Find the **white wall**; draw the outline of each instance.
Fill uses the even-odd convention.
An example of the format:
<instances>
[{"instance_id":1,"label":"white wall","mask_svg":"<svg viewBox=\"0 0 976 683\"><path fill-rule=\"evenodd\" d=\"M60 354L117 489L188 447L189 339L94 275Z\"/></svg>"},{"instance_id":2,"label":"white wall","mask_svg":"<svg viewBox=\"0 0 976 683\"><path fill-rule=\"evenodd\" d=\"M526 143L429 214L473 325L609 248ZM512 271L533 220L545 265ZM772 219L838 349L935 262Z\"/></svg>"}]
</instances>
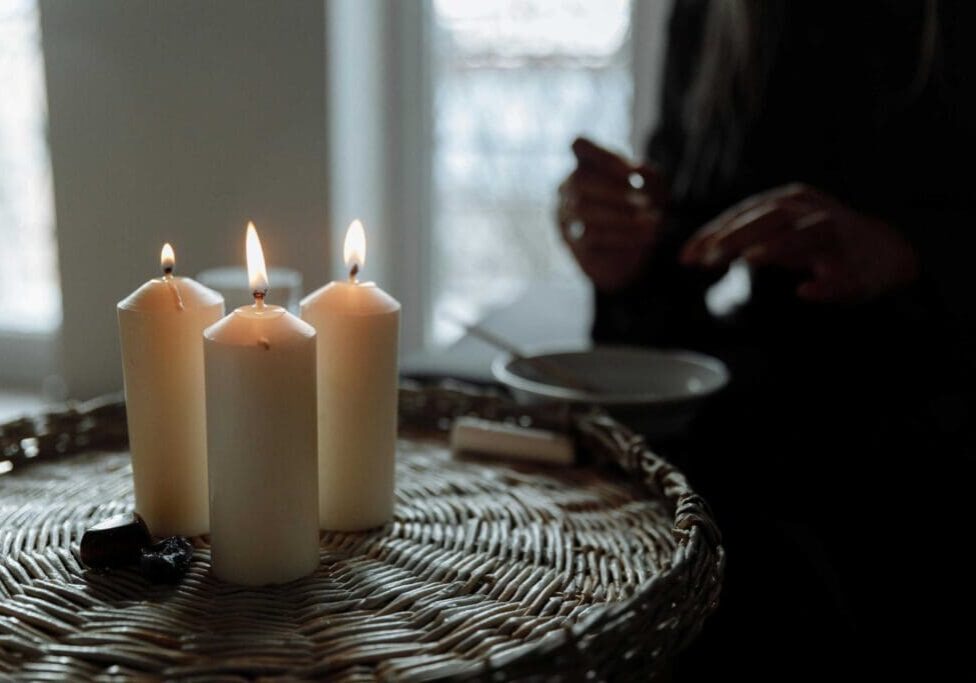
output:
<instances>
[{"instance_id":1,"label":"white wall","mask_svg":"<svg viewBox=\"0 0 976 683\"><path fill-rule=\"evenodd\" d=\"M326 186L326 150L324 10L322 0L291 0L287 3L254 0L102 0L95 2L41 0L64 315L62 338L65 377L71 397L83 398L122 387L114 304L157 271L159 248L165 240L175 244L179 272L190 275L210 265L242 264L245 221L252 218L260 230L269 265L289 265L303 272L307 289L322 283L329 268Z\"/></svg>"}]
</instances>

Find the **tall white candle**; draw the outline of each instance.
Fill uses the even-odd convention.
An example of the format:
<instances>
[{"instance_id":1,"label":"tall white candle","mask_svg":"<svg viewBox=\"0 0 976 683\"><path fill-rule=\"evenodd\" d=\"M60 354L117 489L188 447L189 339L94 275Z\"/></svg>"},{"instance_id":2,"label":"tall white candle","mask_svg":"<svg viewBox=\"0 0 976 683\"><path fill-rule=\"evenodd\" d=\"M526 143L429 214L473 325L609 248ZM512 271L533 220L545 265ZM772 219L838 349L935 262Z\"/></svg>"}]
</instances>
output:
<instances>
[{"instance_id":1,"label":"tall white candle","mask_svg":"<svg viewBox=\"0 0 976 683\"><path fill-rule=\"evenodd\" d=\"M255 300L254 305L241 307L204 331L209 462L212 568L217 578L250 586L284 582L312 573L318 565L319 555L316 414L316 354L314 329L280 307L263 304L268 285L261 247L252 223L247 232L248 269Z\"/></svg>"},{"instance_id":2,"label":"tall white candle","mask_svg":"<svg viewBox=\"0 0 976 683\"><path fill-rule=\"evenodd\" d=\"M191 279L173 276L175 256L168 242L161 253L162 277L149 280L117 305L122 353L129 439L132 458L136 511L143 517L153 534L160 536L203 534L209 529L207 482L207 466L202 331L224 315L223 297Z\"/></svg>"},{"instance_id":3,"label":"tall white candle","mask_svg":"<svg viewBox=\"0 0 976 683\"><path fill-rule=\"evenodd\" d=\"M391 520L393 511L397 416L398 367L397 356L400 303L371 282L361 283L355 278L365 262L365 237L362 225L357 219L347 231L344 253L351 277L345 282L332 282L306 297L301 304L301 317L316 329L318 337L318 394L320 523L323 529L350 531L380 526Z\"/></svg>"}]
</instances>

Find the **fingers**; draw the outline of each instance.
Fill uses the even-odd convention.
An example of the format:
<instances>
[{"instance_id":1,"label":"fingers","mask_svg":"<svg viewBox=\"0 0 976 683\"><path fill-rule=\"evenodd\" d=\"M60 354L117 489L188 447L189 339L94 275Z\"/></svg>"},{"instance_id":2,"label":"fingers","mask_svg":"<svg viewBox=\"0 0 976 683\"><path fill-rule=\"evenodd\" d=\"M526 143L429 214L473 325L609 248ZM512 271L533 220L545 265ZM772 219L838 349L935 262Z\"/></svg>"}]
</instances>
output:
<instances>
[{"instance_id":1,"label":"fingers","mask_svg":"<svg viewBox=\"0 0 976 683\"><path fill-rule=\"evenodd\" d=\"M804 271L810 274L810 279L800 284L796 291L798 298L813 302L844 302L857 300L861 289L858 278L853 275L847 267L838 248L838 241L831 215L828 211L818 211L797 219L793 229L772 236L768 239L753 246L744 252L743 257L752 267L776 266L797 271Z\"/></svg>"},{"instance_id":2,"label":"fingers","mask_svg":"<svg viewBox=\"0 0 976 683\"><path fill-rule=\"evenodd\" d=\"M797 220L815 208L803 200L777 198L753 204L747 209L729 214L728 218L721 221L717 219L709 223L687 242L681 251L680 259L683 264L710 267L724 266L752 247L770 239L776 235L794 229Z\"/></svg>"},{"instance_id":3,"label":"fingers","mask_svg":"<svg viewBox=\"0 0 976 683\"><path fill-rule=\"evenodd\" d=\"M629 180L630 184L635 187L635 177L641 180L642 186L634 189L642 189L645 194L658 206L665 206L669 200L669 191L668 184L662 172L657 166L647 163L643 163L636 167Z\"/></svg>"},{"instance_id":4,"label":"fingers","mask_svg":"<svg viewBox=\"0 0 976 683\"><path fill-rule=\"evenodd\" d=\"M578 202L593 201L610 205L627 204L637 208L662 207L667 203L668 195L667 183L658 169L649 163L635 165L623 157L603 148L584 138L577 138L573 143L572 148L579 164L561 189L561 193Z\"/></svg>"},{"instance_id":5,"label":"fingers","mask_svg":"<svg viewBox=\"0 0 976 683\"><path fill-rule=\"evenodd\" d=\"M577 160L577 168L560 186L557 216L561 234L581 267L599 289L608 291L628 285L637 275L648 251L656 240L662 223L661 209L667 200L667 187L659 171L651 165L638 165L583 138L578 138L571 147Z\"/></svg>"},{"instance_id":6,"label":"fingers","mask_svg":"<svg viewBox=\"0 0 976 683\"><path fill-rule=\"evenodd\" d=\"M578 169L592 173L614 182L625 181L631 189L643 191L659 204L665 203L668 195L667 184L659 168L650 163L634 164L622 156L599 146L585 138L579 137L572 144L572 150L577 159Z\"/></svg>"},{"instance_id":7,"label":"fingers","mask_svg":"<svg viewBox=\"0 0 976 683\"><path fill-rule=\"evenodd\" d=\"M658 215L648 213L634 217L626 216L610 211L597 209L580 215L586 229L580 241L584 248L627 248L639 250L653 242L658 232L660 220Z\"/></svg>"},{"instance_id":8,"label":"fingers","mask_svg":"<svg viewBox=\"0 0 976 683\"><path fill-rule=\"evenodd\" d=\"M765 195L755 195L735 205L723 212L700 228L688 241L683 248L680 255L681 262L686 265L707 265L706 254L709 254L709 247L712 240L736 220L761 207L767 199Z\"/></svg>"},{"instance_id":9,"label":"fingers","mask_svg":"<svg viewBox=\"0 0 976 683\"><path fill-rule=\"evenodd\" d=\"M581 268L600 291L614 291L631 283L637 276L646 254L657 238L663 218L658 211L644 210L636 212L629 208L622 209L594 203L590 203L576 208L571 218L560 222L562 235Z\"/></svg>"},{"instance_id":10,"label":"fingers","mask_svg":"<svg viewBox=\"0 0 976 683\"><path fill-rule=\"evenodd\" d=\"M646 193L619 182L611 182L604 176L578 168L560 187L557 217L563 236L576 251L581 249L628 246L632 248L641 248L654 240L662 216Z\"/></svg>"},{"instance_id":11,"label":"fingers","mask_svg":"<svg viewBox=\"0 0 976 683\"><path fill-rule=\"evenodd\" d=\"M795 220L819 207L832 206L832 200L815 189L805 185L795 183L756 194L740 202L707 223L686 243L680 255L681 262L686 265L698 265L708 267L725 265L757 242L768 238L772 235L792 228Z\"/></svg>"},{"instance_id":12,"label":"fingers","mask_svg":"<svg viewBox=\"0 0 976 683\"><path fill-rule=\"evenodd\" d=\"M800 183L794 183L755 194L739 202L723 212L704 225L689 242L689 248L693 251L696 243L721 230L744 215L764 205L775 205L788 206L802 203L811 204L823 203L828 198L816 189Z\"/></svg>"},{"instance_id":13,"label":"fingers","mask_svg":"<svg viewBox=\"0 0 976 683\"><path fill-rule=\"evenodd\" d=\"M640 250L654 241L659 231L661 220L660 213L649 211L634 214L628 211L621 211L599 206L588 206L577 212L573 220L563 222L563 235L574 251L585 251L590 249L619 248ZM569 233L570 226L577 222L581 223L583 227L582 234L574 235Z\"/></svg>"},{"instance_id":14,"label":"fingers","mask_svg":"<svg viewBox=\"0 0 976 683\"><path fill-rule=\"evenodd\" d=\"M654 202L649 194L644 190L632 188L629 184L608 181L607 177L582 169L577 169L568 179L565 188L567 199L571 199L579 204L593 203L621 209L630 208L635 210L652 208Z\"/></svg>"},{"instance_id":15,"label":"fingers","mask_svg":"<svg viewBox=\"0 0 976 683\"><path fill-rule=\"evenodd\" d=\"M585 138L579 137L572 144L572 149L580 168L585 168L593 172L619 180L627 181L636 168L622 157L599 146Z\"/></svg>"},{"instance_id":16,"label":"fingers","mask_svg":"<svg viewBox=\"0 0 976 683\"><path fill-rule=\"evenodd\" d=\"M753 267L776 266L809 274L809 279L797 287L796 296L808 301L840 303L858 303L913 282L917 275L917 258L910 244L885 222L859 213L832 197L806 185L792 184L755 195L728 209L700 229L683 247L680 260L687 265L712 266L727 265L733 258L742 257Z\"/></svg>"},{"instance_id":17,"label":"fingers","mask_svg":"<svg viewBox=\"0 0 976 683\"><path fill-rule=\"evenodd\" d=\"M775 266L809 273L810 279L800 284L796 291L798 297L807 301L825 303L853 303L863 298L864 286L857 274L851 271L840 249L835 224L829 211L817 211L799 219L792 230L774 236L767 240L748 249L743 255L752 267Z\"/></svg>"},{"instance_id":18,"label":"fingers","mask_svg":"<svg viewBox=\"0 0 976 683\"><path fill-rule=\"evenodd\" d=\"M698 263L707 266L715 266L726 265L744 251L766 241L791 228L796 217L793 211L773 204L760 205L737 216L726 224L688 245L682 252L682 262L687 264Z\"/></svg>"},{"instance_id":19,"label":"fingers","mask_svg":"<svg viewBox=\"0 0 976 683\"><path fill-rule=\"evenodd\" d=\"M774 265L792 269L811 268L816 259L821 259L835 251L837 240L830 214L826 211L818 211L799 218L792 223L789 230L768 235L765 239L758 240L743 253L743 257L753 266Z\"/></svg>"}]
</instances>

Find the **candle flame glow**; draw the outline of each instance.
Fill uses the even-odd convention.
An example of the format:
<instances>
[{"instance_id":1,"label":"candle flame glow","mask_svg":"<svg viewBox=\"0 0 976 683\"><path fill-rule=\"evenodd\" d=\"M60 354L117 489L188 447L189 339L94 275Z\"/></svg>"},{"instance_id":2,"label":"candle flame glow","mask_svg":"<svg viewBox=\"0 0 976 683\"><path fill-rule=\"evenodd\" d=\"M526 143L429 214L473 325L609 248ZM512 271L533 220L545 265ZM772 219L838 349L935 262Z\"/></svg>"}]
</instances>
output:
<instances>
[{"instance_id":1,"label":"candle flame glow","mask_svg":"<svg viewBox=\"0 0 976 683\"><path fill-rule=\"evenodd\" d=\"M366 255L366 241L364 229L362 222L358 219L352 221L346 233L344 244L344 259L346 267L353 271L357 271L365 265Z\"/></svg>"},{"instance_id":2,"label":"candle flame glow","mask_svg":"<svg viewBox=\"0 0 976 683\"><path fill-rule=\"evenodd\" d=\"M171 245L167 241L162 248L160 259L161 267L164 273L169 273L174 269L175 263L175 254Z\"/></svg>"},{"instance_id":3,"label":"candle flame glow","mask_svg":"<svg viewBox=\"0 0 976 683\"><path fill-rule=\"evenodd\" d=\"M268 289L268 279L262 247L253 222L249 222L247 226L246 241L246 257L250 289L256 294L264 295Z\"/></svg>"}]
</instances>

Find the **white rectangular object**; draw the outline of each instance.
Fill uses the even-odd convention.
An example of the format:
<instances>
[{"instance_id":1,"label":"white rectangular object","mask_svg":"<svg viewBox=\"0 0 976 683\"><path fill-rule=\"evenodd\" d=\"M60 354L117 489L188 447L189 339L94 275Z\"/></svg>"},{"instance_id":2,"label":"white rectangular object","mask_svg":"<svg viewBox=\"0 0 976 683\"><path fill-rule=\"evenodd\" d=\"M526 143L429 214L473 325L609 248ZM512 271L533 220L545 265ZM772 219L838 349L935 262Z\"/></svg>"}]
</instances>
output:
<instances>
[{"instance_id":1,"label":"white rectangular object","mask_svg":"<svg viewBox=\"0 0 976 683\"><path fill-rule=\"evenodd\" d=\"M472 453L507 459L553 465L572 465L575 460L575 449L572 440L568 437L551 431L524 427L471 417L458 417L452 427L450 442L453 454Z\"/></svg>"}]
</instances>

